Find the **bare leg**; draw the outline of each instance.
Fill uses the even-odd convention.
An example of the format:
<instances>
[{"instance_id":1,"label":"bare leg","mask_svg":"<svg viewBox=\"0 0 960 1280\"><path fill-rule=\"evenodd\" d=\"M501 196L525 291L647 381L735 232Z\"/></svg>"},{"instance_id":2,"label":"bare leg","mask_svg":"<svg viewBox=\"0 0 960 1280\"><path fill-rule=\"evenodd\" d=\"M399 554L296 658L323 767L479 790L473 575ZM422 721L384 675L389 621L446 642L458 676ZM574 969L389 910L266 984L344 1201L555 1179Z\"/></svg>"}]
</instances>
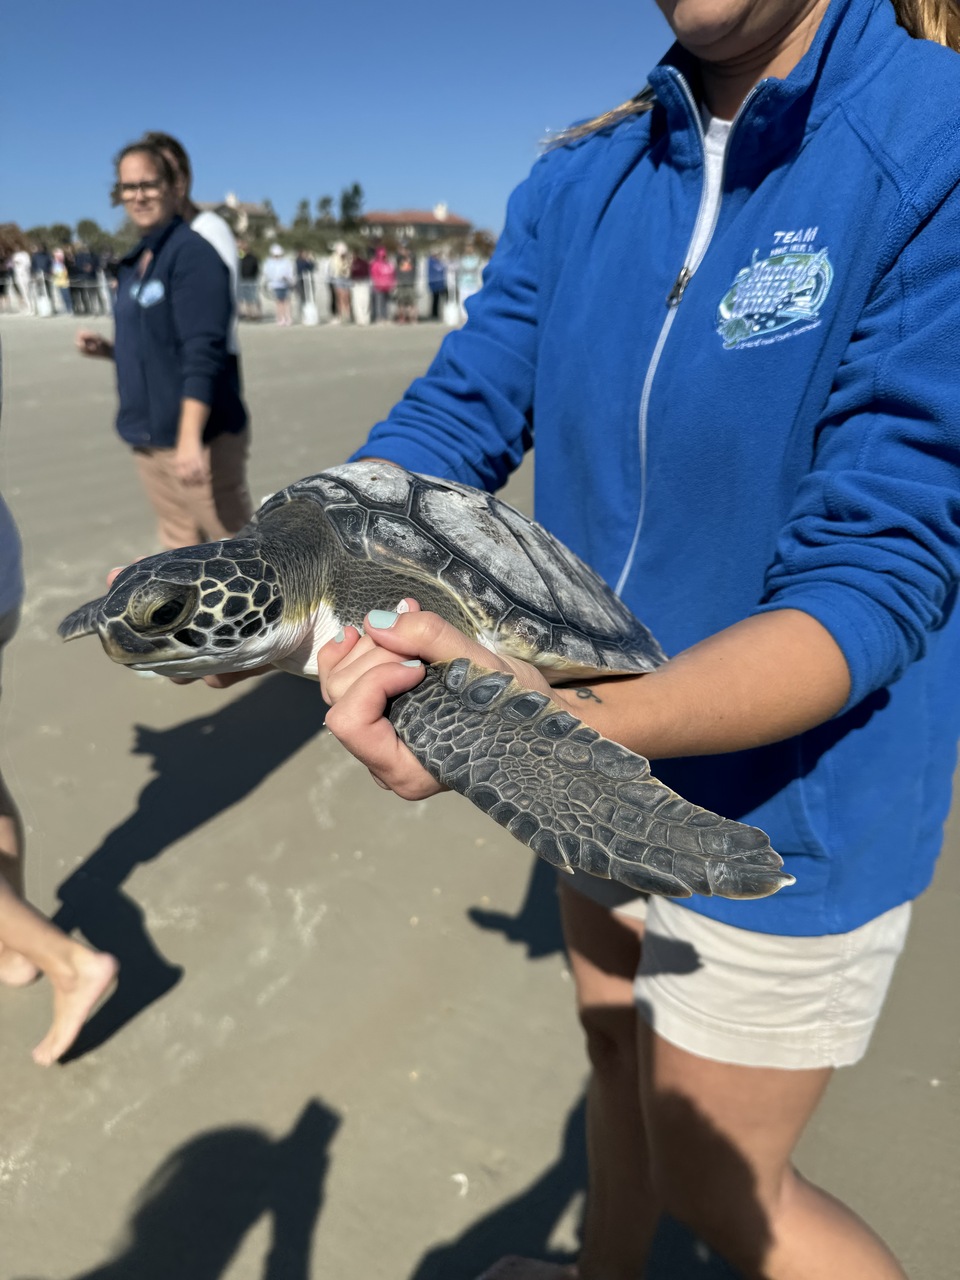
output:
<instances>
[{"instance_id":1,"label":"bare leg","mask_svg":"<svg viewBox=\"0 0 960 1280\"><path fill-rule=\"evenodd\" d=\"M45 973L53 987L54 1015L51 1028L32 1054L38 1065L48 1066L69 1048L92 1009L113 981L117 970L116 962L112 956L96 952L66 935L18 897L4 881L0 881L0 937L4 945L4 955L8 951L30 965L35 975L39 969Z\"/></svg>"},{"instance_id":2,"label":"bare leg","mask_svg":"<svg viewBox=\"0 0 960 1280\"><path fill-rule=\"evenodd\" d=\"M615 913L561 884L560 897L563 925L576 987L577 1005L592 1069L587 1096L588 1191L579 1272L583 1280L633 1280L641 1274L662 1208L654 1191L648 1162L646 1133L639 1098L639 1077L633 983L640 957L643 923Z\"/></svg>"},{"instance_id":3,"label":"bare leg","mask_svg":"<svg viewBox=\"0 0 960 1280\"><path fill-rule=\"evenodd\" d=\"M641 1030L642 1093L647 1116L653 1176L665 1207L751 1280L905 1280L905 1273L880 1239L847 1207L800 1177L790 1162L792 1151L829 1082L831 1070L781 1070L733 1066L696 1057L666 1042L644 1025Z\"/></svg>"},{"instance_id":4,"label":"bare leg","mask_svg":"<svg viewBox=\"0 0 960 1280\"><path fill-rule=\"evenodd\" d=\"M41 1065L50 1065L68 1049L91 1010L114 979L117 967L114 957L94 951L69 937L23 901L22 848L22 829L19 813L0 775L0 957L0 981L11 986L23 986L33 981L42 970L53 986L54 1016L50 1030L33 1052L34 1060Z\"/></svg>"},{"instance_id":5,"label":"bare leg","mask_svg":"<svg viewBox=\"0 0 960 1280\"><path fill-rule=\"evenodd\" d=\"M0 776L0 894L7 886L15 899L23 898L23 830L19 813L1 774ZM9 946L0 933L0 983L11 986L24 986L35 980L39 972L37 966Z\"/></svg>"},{"instance_id":6,"label":"bare leg","mask_svg":"<svg viewBox=\"0 0 960 1280\"><path fill-rule=\"evenodd\" d=\"M587 1136L589 1180L581 1255L575 1270L530 1259L504 1258L486 1273L483 1280L565 1280L574 1275L583 1280L638 1280L660 1216L660 1205L652 1186L640 1097L633 981L639 962L643 926L640 922L611 912L561 883L559 895L565 936L576 987L577 1003L592 1069L587 1096Z\"/></svg>"}]
</instances>

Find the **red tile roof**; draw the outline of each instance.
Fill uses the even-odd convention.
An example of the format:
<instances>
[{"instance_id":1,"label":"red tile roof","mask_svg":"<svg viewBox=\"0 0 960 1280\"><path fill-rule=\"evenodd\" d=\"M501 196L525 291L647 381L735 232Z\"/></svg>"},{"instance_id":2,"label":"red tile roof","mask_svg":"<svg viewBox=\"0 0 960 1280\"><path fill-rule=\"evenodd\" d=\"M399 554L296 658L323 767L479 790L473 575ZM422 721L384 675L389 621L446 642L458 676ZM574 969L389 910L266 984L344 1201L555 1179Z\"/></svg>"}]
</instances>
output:
<instances>
[{"instance_id":1,"label":"red tile roof","mask_svg":"<svg viewBox=\"0 0 960 1280\"><path fill-rule=\"evenodd\" d=\"M366 212L361 217L361 221L368 223L380 223L388 225L399 224L405 225L410 224L468 227L472 225L469 221L450 212L443 218L438 218L433 210L402 210L389 212L382 211Z\"/></svg>"}]
</instances>

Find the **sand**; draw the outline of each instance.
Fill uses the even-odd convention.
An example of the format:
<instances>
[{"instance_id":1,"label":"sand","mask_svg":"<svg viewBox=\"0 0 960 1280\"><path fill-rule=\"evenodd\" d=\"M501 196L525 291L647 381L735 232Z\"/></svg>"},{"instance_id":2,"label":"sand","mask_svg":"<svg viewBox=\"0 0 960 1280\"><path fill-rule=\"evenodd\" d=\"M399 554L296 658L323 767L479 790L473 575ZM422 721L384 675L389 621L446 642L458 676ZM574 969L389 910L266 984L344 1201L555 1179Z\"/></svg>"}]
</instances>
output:
<instances>
[{"instance_id":1,"label":"sand","mask_svg":"<svg viewBox=\"0 0 960 1280\"><path fill-rule=\"evenodd\" d=\"M49 1019L47 988L0 992L4 1091L0 1109L0 1279L301 1280L467 1280L505 1251L564 1254L574 1248L583 1187L582 1102L584 1063L549 878L524 849L456 796L410 805L379 791L324 730L317 687L280 674L224 693L134 677L107 662L94 641L62 646L54 628L67 609L97 593L107 567L154 549L152 525L125 449L112 434L112 369L72 353L73 321L0 317L6 379L0 482L25 535L28 593L23 625L5 660L0 759L28 826L28 888L36 904L123 960L122 986L82 1037L74 1060L43 1072L28 1057ZM952 824L937 886L918 903L912 934L869 1059L838 1077L799 1151L802 1170L851 1203L889 1239L915 1280L945 1280L958 1274L958 922L960 826ZM431 357L442 332L427 324L401 330L243 328L244 369L256 435L251 479L257 496L342 459ZM692 1242L667 1229L649 1271L652 1280L729 1275ZM511 483L511 500L529 504L528 470Z\"/></svg>"}]
</instances>

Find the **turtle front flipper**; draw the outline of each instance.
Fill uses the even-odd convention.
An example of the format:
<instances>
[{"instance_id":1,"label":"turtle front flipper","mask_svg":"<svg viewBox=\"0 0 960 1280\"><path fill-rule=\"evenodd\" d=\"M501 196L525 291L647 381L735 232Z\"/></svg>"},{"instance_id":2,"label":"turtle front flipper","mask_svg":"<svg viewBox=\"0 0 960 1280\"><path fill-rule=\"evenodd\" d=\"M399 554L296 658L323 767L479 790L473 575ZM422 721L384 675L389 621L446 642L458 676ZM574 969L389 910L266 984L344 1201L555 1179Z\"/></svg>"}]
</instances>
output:
<instances>
[{"instance_id":1,"label":"turtle front flipper","mask_svg":"<svg viewBox=\"0 0 960 1280\"><path fill-rule=\"evenodd\" d=\"M688 802L653 777L647 760L597 733L543 694L523 687L512 676L462 660L428 666L422 684L393 700L389 714L396 732L433 777L462 794L547 861L563 869L577 869L661 896L716 895L729 898L760 898L794 882L761 830L723 818Z\"/></svg>"},{"instance_id":2,"label":"turtle front flipper","mask_svg":"<svg viewBox=\"0 0 960 1280\"><path fill-rule=\"evenodd\" d=\"M98 622L102 615L102 610L106 597L102 597L88 602L70 613L61 621L58 627L58 635L65 640L70 640L98 632Z\"/></svg>"}]
</instances>

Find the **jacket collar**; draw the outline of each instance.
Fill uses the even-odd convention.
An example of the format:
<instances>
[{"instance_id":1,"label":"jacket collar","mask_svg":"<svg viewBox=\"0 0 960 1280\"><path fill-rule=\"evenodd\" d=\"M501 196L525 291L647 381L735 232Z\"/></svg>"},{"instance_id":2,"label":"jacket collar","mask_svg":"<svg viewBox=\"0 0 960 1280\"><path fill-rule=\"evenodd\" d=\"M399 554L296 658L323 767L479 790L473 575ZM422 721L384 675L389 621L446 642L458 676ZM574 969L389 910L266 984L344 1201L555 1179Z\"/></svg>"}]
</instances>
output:
<instances>
[{"instance_id":1,"label":"jacket collar","mask_svg":"<svg viewBox=\"0 0 960 1280\"><path fill-rule=\"evenodd\" d=\"M814 129L861 80L878 76L896 48L897 36L909 39L897 26L891 0L832 0L810 47L793 71L785 79L767 78L754 87L738 114L727 178L745 180L766 172L789 151L798 149L806 133ZM697 60L676 43L651 73L649 81L662 112L660 129L667 134L672 160L680 168L699 166L703 162L699 119L700 79Z\"/></svg>"},{"instance_id":2,"label":"jacket collar","mask_svg":"<svg viewBox=\"0 0 960 1280\"><path fill-rule=\"evenodd\" d=\"M135 263L145 250L150 250L155 259L162 246L177 227L183 224L183 220L179 215L175 215L169 222L146 233L132 250L128 252L120 261L127 266Z\"/></svg>"}]
</instances>

